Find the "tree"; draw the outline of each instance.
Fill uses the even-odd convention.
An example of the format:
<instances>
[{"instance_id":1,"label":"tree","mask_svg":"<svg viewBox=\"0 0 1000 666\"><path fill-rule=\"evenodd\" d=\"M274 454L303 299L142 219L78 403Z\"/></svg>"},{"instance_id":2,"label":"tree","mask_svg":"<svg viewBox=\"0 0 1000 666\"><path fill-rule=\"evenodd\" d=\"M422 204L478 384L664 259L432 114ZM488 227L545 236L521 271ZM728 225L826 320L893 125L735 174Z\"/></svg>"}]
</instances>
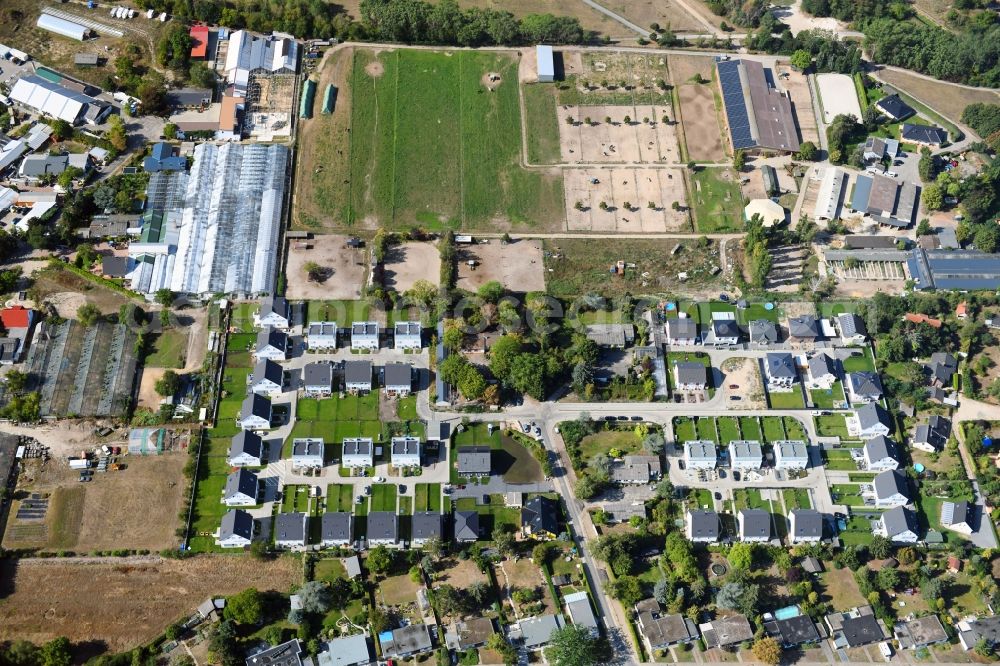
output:
<instances>
[{"instance_id":1,"label":"tree","mask_svg":"<svg viewBox=\"0 0 1000 666\"><path fill-rule=\"evenodd\" d=\"M62 119L57 119L51 123L52 130L52 136L58 141L64 141L72 138L74 131L73 126L68 122Z\"/></svg>"},{"instance_id":2,"label":"tree","mask_svg":"<svg viewBox=\"0 0 1000 666\"><path fill-rule=\"evenodd\" d=\"M69 640L65 637L58 637L42 645L40 650L41 666L68 666L72 663L71 646Z\"/></svg>"},{"instance_id":3,"label":"tree","mask_svg":"<svg viewBox=\"0 0 1000 666\"><path fill-rule=\"evenodd\" d=\"M309 581L299 588L297 592L300 600L302 611L306 613L313 613L320 614L325 613L333 606L333 601L331 588L321 581Z\"/></svg>"},{"instance_id":4,"label":"tree","mask_svg":"<svg viewBox=\"0 0 1000 666\"><path fill-rule=\"evenodd\" d=\"M609 591L612 597L620 601L627 607L632 607L644 597L639 579L631 575L622 575L609 584Z\"/></svg>"},{"instance_id":5,"label":"tree","mask_svg":"<svg viewBox=\"0 0 1000 666\"><path fill-rule=\"evenodd\" d=\"M552 633L550 640L550 655L555 666L592 666L598 663L597 648L596 640L591 636L589 630L582 626L575 624L569 624Z\"/></svg>"},{"instance_id":6,"label":"tree","mask_svg":"<svg viewBox=\"0 0 1000 666\"><path fill-rule=\"evenodd\" d=\"M516 542L513 534L501 528L497 528L493 530L492 539L496 549L501 555L508 556L513 554Z\"/></svg>"},{"instance_id":7,"label":"tree","mask_svg":"<svg viewBox=\"0 0 1000 666\"><path fill-rule=\"evenodd\" d=\"M487 648L500 654L505 665L513 665L517 660L517 652L513 646L505 640L502 634L498 633L493 633L487 641Z\"/></svg>"},{"instance_id":8,"label":"tree","mask_svg":"<svg viewBox=\"0 0 1000 666\"><path fill-rule=\"evenodd\" d=\"M631 119L629 115L625 115L623 121L625 125L630 125L631 123Z\"/></svg>"},{"instance_id":9,"label":"tree","mask_svg":"<svg viewBox=\"0 0 1000 666\"><path fill-rule=\"evenodd\" d=\"M745 168L746 164L746 152L742 149L738 149L734 152L733 161L733 168L737 171L741 171Z\"/></svg>"},{"instance_id":10,"label":"tree","mask_svg":"<svg viewBox=\"0 0 1000 666\"><path fill-rule=\"evenodd\" d=\"M366 560L367 566L371 571L377 574L384 574L389 572L393 565L395 556L393 551L391 551L383 545L379 545L374 548L370 549Z\"/></svg>"},{"instance_id":11,"label":"tree","mask_svg":"<svg viewBox=\"0 0 1000 666\"><path fill-rule=\"evenodd\" d=\"M944 204L944 193L941 186L936 183L930 183L924 187L921 197L922 202L927 209L931 210L940 210Z\"/></svg>"},{"instance_id":12,"label":"tree","mask_svg":"<svg viewBox=\"0 0 1000 666\"><path fill-rule=\"evenodd\" d=\"M879 535L875 535L869 547L869 551L873 558L883 559L888 558L892 550L892 545L888 538Z\"/></svg>"},{"instance_id":13,"label":"tree","mask_svg":"<svg viewBox=\"0 0 1000 666\"><path fill-rule=\"evenodd\" d=\"M780 663L782 651L777 641L772 637L766 637L756 640L752 647L752 652L755 658L760 661L771 666L776 666Z\"/></svg>"},{"instance_id":14,"label":"tree","mask_svg":"<svg viewBox=\"0 0 1000 666\"><path fill-rule=\"evenodd\" d=\"M482 285L477 292L478 296L488 303L498 303L505 293L505 288L501 283L495 280L492 280Z\"/></svg>"},{"instance_id":15,"label":"tree","mask_svg":"<svg viewBox=\"0 0 1000 666\"><path fill-rule=\"evenodd\" d=\"M974 240L977 249L989 253L996 253L1000 247L1000 228L995 224L988 223L980 226L975 233Z\"/></svg>"},{"instance_id":16,"label":"tree","mask_svg":"<svg viewBox=\"0 0 1000 666\"><path fill-rule=\"evenodd\" d=\"M161 378L156 381L154 388L158 395L165 397L170 397L176 394L180 387L180 379L176 372L172 370L166 370Z\"/></svg>"},{"instance_id":17,"label":"tree","mask_svg":"<svg viewBox=\"0 0 1000 666\"><path fill-rule=\"evenodd\" d=\"M156 291L154 297L155 302L164 307L168 307L171 306L175 298L174 292L168 288L163 288Z\"/></svg>"},{"instance_id":18,"label":"tree","mask_svg":"<svg viewBox=\"0 0 1000 666\"><path fill-rule=\"evenodd\" d=\"M236 641L236 630L232 622L227 619L219 623L209 642L209 652L216 662L220 663L224 666L238 666L244 662L238 649Z\"/></svg>"},{"instance_id":19,"label":"tree","mask_svg":"<svg viewBox=\"0 0 1000 666\"><path fill-rule=\"evenodd\" d=\"M880 590L887 591L896 589L899 585L901 581L901 575L897 568L887 566L880 569L876 575L876 582L877 586Z\"/></svg>"},{"instance_id":20,"label":"tree","mask_svg":"<svg viewBox=\"0 0 1000 666\"><path fill-rule=\"evenodd\" d=\"M128 135L125 130L125 121L123 121L121 116L112 116L108 121L108 129L107 138L113 148L120 153L125 151L128 146Z\"/></svg>"},{"instance_id":21,"label":"tree","mask_svg":"<svg viewBox=\"0 0 1000 666\"><path fill-rule=\"evenodd\" d=\"M798 150L797 158L801 160L812 161L816 160L818 156L818 150L815 144L810 141L805 141L800 144L799 152Z\"/></svg>"},{"instance_id":22,"label":"tree","mask_svg":"<svg viewBox=\"0 0 1000 666\"><path fill-rule=\"evenodd\" d=\"M227 599L224 611L224 617L239 624L248 625L255 625L260 623L264 616L264 599L262 594L255 588L250 587Z\"/></svg>"},{"instance_id":23,"label":"tree","mask_svg":"<svg viewBox=\"0 0 1000 666\"><path fill-rule=\"evenodd\" d=\"M806 70L812 63L812 55L807 51L801 49L794 51L790 58L790 62L793 67L800 71Z\"/></svg>"},{"instance_id":24,"label":"tree","mask_svg":"<svg viewBox=\"0 0 1000 666\"><path fill-rule=\"evenodd\" d=\"M726 558L734 569L745 571L749 571L753 563L755 549L753 543L740 543L733 544Z\"/></svg>"},{"instance_id":25,"label":"tree","mask_svg":"<svg viewBox=\"0 0 1000 666\"><path fill-rule=\"evenodd\" d=\"M217 79L215 71L202 62L193 62L189 69L189 80L194 87L205 88L211 89L215 87Z\"/></svg>"},{"instance_id":26,"label":"tree","mask_svg":"<svg viewBox=\"0 0 1000 666\"><path fill-rule=\"evenodd\" d=\"M929 220L926 218L922 218L919 222L916 230L916 234L918 237L921 236L929 235L933 233Z\"/></svg>"},{"instance_id":27,"label":"tree","mask_svg":"<svg viewBox=\"0 0 1000 666\"><path fill-rule=\"evenodd\" d=\"M100 310L94 305L90 303L85 304L80 306L77 311L77 319L84 327L89 328L96 324L101 315Z\"/></svg>"},{"instance_id":28,"label":"tree","mask_svg":"<svg viewBox=\"0 0 1000 666\"><path fill-rule=\"evenodd\" d=\"M60 188L68 191L72 186L74 181L84 175L84 170L78 167L72 166L67 168L58 176L56 181Z\"/></svg>"},{"instance_id":29,"label":"tree","mask_svg":"<svg viewBox=\"0 0 1000 666\"><path fill-rule=\"evenodd\" d=\"M178 128L176 124L172 123L166 123L163 130L164 136L167 140L174 140L177 138Z\"/></svg>"}]
</instances>

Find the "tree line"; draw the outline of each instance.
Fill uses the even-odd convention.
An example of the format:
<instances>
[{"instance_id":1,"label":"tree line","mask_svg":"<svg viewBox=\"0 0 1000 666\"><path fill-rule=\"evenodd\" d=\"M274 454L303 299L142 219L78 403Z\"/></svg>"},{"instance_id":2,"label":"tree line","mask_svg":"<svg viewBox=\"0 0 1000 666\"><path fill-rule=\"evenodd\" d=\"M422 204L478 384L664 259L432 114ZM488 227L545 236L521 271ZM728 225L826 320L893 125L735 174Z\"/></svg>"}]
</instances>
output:
<instances>
[{"instance_id":1,"label":"tree line","mask_svg":"<svg viewBox=\"0 0 1000 666\"><path fill-rule=\"evenodd\" d=\"M993 151L1000 151L1000 104L973 103L963 110L961 120L972 128Z\"/></svg>"},{"instance_id":2,"label":"tree line","mask_svg":"<svg viewBox=\"0 0 1000 666\"><path fill-rule=\"evenodd\" d=\"M360 5L361 21L353 21L339 5L321 0L267 0L260 2L245 0L139 0L139 6L167 12L183 20L195 21L264 33L275 31L288 33L300 38L336 38L355 41L367 40L466 46L517 45L538 43L576 44L594 40L597 34L583 29L576 18L548 14L528 14L520 19L502 9L460 8L454 0L442 0L434 4L420 0L363 0ZM169 43L181 41L170 37L164 50L170 52Z\"/></svg>"}]
</instances>

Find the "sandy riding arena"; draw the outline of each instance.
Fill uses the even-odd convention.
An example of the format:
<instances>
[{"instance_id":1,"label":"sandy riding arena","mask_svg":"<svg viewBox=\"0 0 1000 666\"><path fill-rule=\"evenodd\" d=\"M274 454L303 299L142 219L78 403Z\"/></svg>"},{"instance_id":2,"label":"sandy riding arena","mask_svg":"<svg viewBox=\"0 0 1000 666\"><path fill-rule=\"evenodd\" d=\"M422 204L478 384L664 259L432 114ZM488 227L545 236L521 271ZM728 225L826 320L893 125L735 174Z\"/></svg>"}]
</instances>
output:
<instances>
[{"instance_id":1,"label":"sandy riding arena","mask_svg":"<svg viewBox=\"0 0 1000 666\"><path fill-rule=\"evenodd\" d=\"M558 108L562 160L566 163L656 163L660 162L677 163L681 162L673 110L668 106L620 106L604 106L600 105L572 106L563 105ZM572 118L572 124L565 121Z\"/></svg>"},{"instance_id":2,"label":"sandy riding arena","mask_svg":"<svg viewBox=\"0 0 1000 666\"><path fill-rule=\"evenodd\" d=\"M568 229L574 231L660 232L688 230L689 223L682 170L658 168L594 168L590 169L567 169L564 173L564 183ZM676 211L673 207L674 201L679 205Z\"/></svg>"}]
</instances>

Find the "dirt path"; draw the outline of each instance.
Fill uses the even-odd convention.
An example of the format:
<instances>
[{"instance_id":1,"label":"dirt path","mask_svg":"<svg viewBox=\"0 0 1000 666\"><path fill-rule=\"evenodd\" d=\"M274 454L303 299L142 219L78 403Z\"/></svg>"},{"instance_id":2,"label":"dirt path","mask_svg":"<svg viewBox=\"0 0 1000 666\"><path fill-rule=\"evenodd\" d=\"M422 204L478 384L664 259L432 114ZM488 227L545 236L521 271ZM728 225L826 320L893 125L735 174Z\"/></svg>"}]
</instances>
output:
<instances>
[{"instance_id":1,"label":"dirt path","mask_svg":"<svg viewBox=\"0 0 1000 666\"><path fill-rule=\"evenodd\" d=\"M189 331L188 346L186 356L186 362L182 372L187 373L202 369L207 353L208 327L208 309L211 305L203 308L185 311L184 314L194 319Z\"/></svg>"}]
</instances>

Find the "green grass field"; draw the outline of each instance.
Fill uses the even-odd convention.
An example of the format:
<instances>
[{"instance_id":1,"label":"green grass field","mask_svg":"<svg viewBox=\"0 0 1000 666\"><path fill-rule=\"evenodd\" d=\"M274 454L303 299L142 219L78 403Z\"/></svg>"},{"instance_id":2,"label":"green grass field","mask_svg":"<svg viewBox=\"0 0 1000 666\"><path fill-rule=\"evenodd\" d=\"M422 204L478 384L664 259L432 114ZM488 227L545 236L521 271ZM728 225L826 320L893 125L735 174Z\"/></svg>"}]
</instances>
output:
<instances>
[{"instance_id":1,"label":"green grass field","mask_svg":"<svg viewBox=\"0 0 1000 666\"><path fill-rule=\"evenodd\" d=\"M721 444L728 444L730 441L742 439L738 421L735 417L718 417L717 424Z\"/></svg>"},{"instance_id":2,"label":"green grass field","mask_svg":"<svg viewBox=\"0 0 1000 666\"><path fill-rule=\"evenodd\" d=\"M692 441L698 439L696 428L694 421L686 417L679 417L674 419L674 432L677 442Z\"/></svg>"},{"instance_id":3,"label":"green grass field","mask_svg":"<svg viewBox=\"0 0 1000 666\"><path fill-rule=\"evenodd\" d=\"M769 442L784 440L786 439L786 435L782 419L776 416L766 416L762 418L762 428L764 441Z\"/></svg>"},{"instance_id":4,"label":"green grass field","mask_svg":"<svg viewBox=\"0 0 1000 666\"><path fill-rule=\"evenodd\" d=\"M842 361L843 368L845 373L860 372L874 372L875 368L874 361L868 348L865 348L861 354L855 354Z\"/></svg>"},{"instance_id":5,"label":"green grass field","mask_svg":"<svg viewBox=\"0 0 1000 666\"><path fill-rule=\"evenodd\" d=\"M812 504L809 495L808 490L804 488L785 488L782 492L784 502L787 510L790 511L797 508L804 509L812 508Z\"/></svg>"},{"instance_id":6,"label":"green grass field","mask_svg":"<svg viewBox=\"0 0 1000 666\"><path fill-rule=\"evenodd\" d=\"M557 89L551 85L529 85L522 86L526 116L528 156L530 164L550 164L559 162L561 157L559 139L559 133L555 94Z\"/></svg>"},{"instance_id":7,"label":"green grass field","mask_svg":"<svg viewBox=\"0 0 1000 666\"><path fill-rule=\"evenodd\" d=\"M857 471L857 464L855 463L848 450L840 449L836 450L824 450L823 453L824 464L827 469L833 471Z\"/></svg>"},{"instance_id":8,"label":"green grass field","mask_svg":"<svg viewBox=\"0 0 1000 666\"><path fill-rule=\"evenodd\" d=\"M797 388L789 392L768 392L768 397L771 409L795 409L804 407L803 397L801 391Z\"/></svg>"},{"instance_id":9,"label":"green grass field","mask_svg":"<svg viewBox=\"0 0 1000 666\"><path fill-rule=\"evenodd\" d=\"M691 190L689 196L689 203L692 207L697 231L701 233L713 233L742 230L744 226L742 197L737 178L730 169L700 168L695 173L690 174ZM728 175L728 181L722 177L723 172Z\"/></svg>"},{"instance_id":10,"label":"green grass field","mask_svg":"<svg viewBox=\"0 0 1000 666\"><path fill-rule=\"evenodd\" d=\"M830 389L812 389L810 393L814 406L820 409L832 409L836 405L845 402L845 395L842 382L836 381Z\"/></svg>"},{"instance_id":11,"label":"green grass field","mask_svg":"<svg viewBox=\"0 0 1000 666\"><path fill-rule=\"evenodd\" d=\"M519 165L521 142L516 59L507 55L470 52L443 53L402 49L378 54L360 49L355 52L352 79L351 200L348 222L349 226L374 217L380 225L396 228L417 224L433 229L482 227L502 218L514 226L532 227L564 220L562 178L522 170ZM487 72L499 73L502 82L492 93L481 82Z\"/></svg>"},{"instance_id":12,"label":"green grass field","mask_svg":"<svg viewBox=\"0 0 1000 666\"><path fill-rule=\"evenodd\" d=\"M848 432L845 417L841 414L833 414L831 415L814 417L817 433L819 436L828 437L838 436L844 438L848 438Z\"/></svg>"},{"instance_id":13,"label":"green grass field","mask_svg":"<svg viewBox=\"0 0 1000 666\"><path fill-rule=\"evenodd\" d=\"M741 416L739 420L741 430L742 438L747 440L762 441L762 434L760 425L757 417Z\"/></svg>"},{"instance_id":14,"label":"green grass field","mask_svg":"<svg viewBox=\"0 0 1000 666\"><path fill-rule=\"evenodd\" d=\"M146 367L178 369L184 367L188 342L188 336L185 332L171 329L167 329L156 336L152 344L152 351L145 359Z\"/></svg>"}]
</instances>

